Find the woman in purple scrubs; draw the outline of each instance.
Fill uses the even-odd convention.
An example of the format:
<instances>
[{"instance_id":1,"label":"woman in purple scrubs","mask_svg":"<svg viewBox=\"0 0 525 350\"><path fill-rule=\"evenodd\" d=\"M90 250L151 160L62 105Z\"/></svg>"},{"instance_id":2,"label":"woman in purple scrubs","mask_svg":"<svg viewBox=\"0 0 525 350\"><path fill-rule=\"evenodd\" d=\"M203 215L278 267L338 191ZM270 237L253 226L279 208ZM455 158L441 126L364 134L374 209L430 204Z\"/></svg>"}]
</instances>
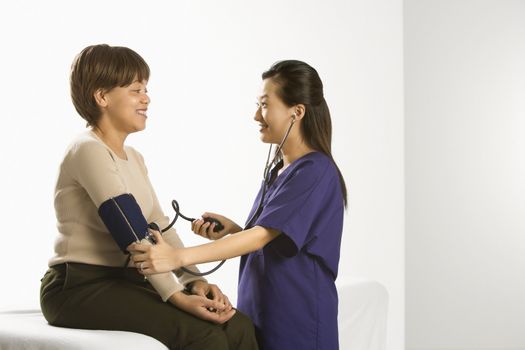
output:
<instances>
[{"instance_id":1,"label":"woman in purple scrubs","mask_svg":"<svg viewBox=\"0 0 525 350\"><path fill-rule=\"evenodd\" d=\"M134 253L133 260L145 275L173 270L185 265L215 261L241 255L238 294L238 309L250 316L256 328L260 347L265 350L304 349L338 349L338 332L337 321L338 299L335 283L337 275L346 196L345 182L331 154L331 120L329 110L323 95L323 85L315 69L303 62L289 60L278 62L262 75L263 83L254 120L259 123L262 142L280 145L267 172L244 229L226 217L213 213L204 213L202 218L211 217L218 219L225 227L220 232L213 232L215 225L200 219L192 223L194 232L216 241L200 246L176 249L165 243L158 232L154 232L158 245L152 246L133 244L128 249Z\"/></svg>"}]
</instances>

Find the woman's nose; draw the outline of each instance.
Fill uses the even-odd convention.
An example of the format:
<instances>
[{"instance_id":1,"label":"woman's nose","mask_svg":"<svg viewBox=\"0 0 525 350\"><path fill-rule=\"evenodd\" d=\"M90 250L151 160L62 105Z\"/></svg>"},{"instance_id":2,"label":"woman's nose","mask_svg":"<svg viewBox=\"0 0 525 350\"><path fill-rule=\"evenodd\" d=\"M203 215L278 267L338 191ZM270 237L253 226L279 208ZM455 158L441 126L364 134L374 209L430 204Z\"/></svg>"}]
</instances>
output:
<instances>
[{"instance_id":1,"label":"woman's nose","mask_svg":"<svg viewBox=\"0 0 525 350\"><path fill-rule=\"evenodd\" d=\"M261 109L260 107L255 111L254 118L252 118L256 121L258 121L262 119Z\"/></svg>"}]
</instances>

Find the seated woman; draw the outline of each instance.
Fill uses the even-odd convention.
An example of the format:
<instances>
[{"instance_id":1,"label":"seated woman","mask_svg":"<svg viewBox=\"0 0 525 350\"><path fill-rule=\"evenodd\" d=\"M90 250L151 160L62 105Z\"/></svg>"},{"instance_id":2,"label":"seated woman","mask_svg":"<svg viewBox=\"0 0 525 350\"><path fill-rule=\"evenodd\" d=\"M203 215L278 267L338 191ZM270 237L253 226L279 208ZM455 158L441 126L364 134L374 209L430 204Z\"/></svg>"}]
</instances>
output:
<instances>
[{"instance_id":1,"label":"seated woman","mask_svg":"<svg viewBox=\"0 0 525 350\"><path fill-rule=\"evenodd\" d=\"M55 245L55 251L41 285L41 306L43 314L49 323L56 326L75 328L129 331L145 334L159 340L171 349L257 349L253 326L247 317L233 309L228 299L217 286L208 283L203 279L176 270L177 279L171 271L144 279L129 262L128 257L113 239L115 235L99 215L99 207L107 201L123 195L133 196L146 222L155 222L164 228L169 220L163 213L149 179L143 158L139 152L124 144L128 135L145 129L150 100L146 88L150 72L144 59L129 48L96 45L87 47L73 61L70 79L73 104L90 129L78 136L68 147L60 166L55 192L55 205L58 233ZM173 228L164 234L164 240L174 247L183 248L182 243Z\"/></svg>"}]
</instances>

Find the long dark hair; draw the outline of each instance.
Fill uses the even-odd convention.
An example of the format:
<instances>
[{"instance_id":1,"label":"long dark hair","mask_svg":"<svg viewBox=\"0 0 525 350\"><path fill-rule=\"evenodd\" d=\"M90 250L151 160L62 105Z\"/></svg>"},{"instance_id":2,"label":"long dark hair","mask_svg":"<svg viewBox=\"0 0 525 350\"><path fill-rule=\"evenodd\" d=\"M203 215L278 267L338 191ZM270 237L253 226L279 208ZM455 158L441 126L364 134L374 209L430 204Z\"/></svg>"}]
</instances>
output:
<instances>
[{"instance_id":1,"label":"long dark hair","mask_svg":"<svg viewBox=\"0 0 525 350\"><path fill-rule=\"evenodd\" d=\"M329 109L324 97L323 90L323 84L316 70L305 62L294 60L283 60L273 64L270 69L262 74L262 79L271 78L278 86L278 95L285 104L290 107L299 104L305 105L305 114L302 120L301 127L301 132L307 145L313 149L327 155L333 162L338 172L345 208L347 205L347 191L345 182L341 172L334 160L331 151L332 127Z\"/></svg>"}]
</instances>

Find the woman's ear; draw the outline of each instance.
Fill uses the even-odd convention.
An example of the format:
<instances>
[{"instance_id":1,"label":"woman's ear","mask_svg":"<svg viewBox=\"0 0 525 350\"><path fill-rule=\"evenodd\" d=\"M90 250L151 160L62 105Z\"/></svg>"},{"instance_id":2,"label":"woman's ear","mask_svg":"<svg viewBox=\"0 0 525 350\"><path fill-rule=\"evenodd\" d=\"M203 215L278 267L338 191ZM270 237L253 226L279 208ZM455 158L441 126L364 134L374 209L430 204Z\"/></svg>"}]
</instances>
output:
<instances>
[{"instance_id":1,"label":"woman's ear","mask_svg":"<svg viewBox=\"0 0 525 350\"><path fill-rule=\"evenodd\" d=\"M99 106L100 107L106 107L108 103L106 93L107 92L103 89L97 89L94 94L94 97L96 102Z\"/></svg>"},{"instance_id":2,"label":"woman's ear","mask_svg":"<svg viewBox=\"0 0 525 350\"><path fill-rule=\"evenodd\" d=\"M305 113L305 106L302 104L297 104L299 105L295 105L292 110L294 112L291 114L295 116L294 120L296 121L300 120L304 117Z\"/></svg>"}]
</instances>

